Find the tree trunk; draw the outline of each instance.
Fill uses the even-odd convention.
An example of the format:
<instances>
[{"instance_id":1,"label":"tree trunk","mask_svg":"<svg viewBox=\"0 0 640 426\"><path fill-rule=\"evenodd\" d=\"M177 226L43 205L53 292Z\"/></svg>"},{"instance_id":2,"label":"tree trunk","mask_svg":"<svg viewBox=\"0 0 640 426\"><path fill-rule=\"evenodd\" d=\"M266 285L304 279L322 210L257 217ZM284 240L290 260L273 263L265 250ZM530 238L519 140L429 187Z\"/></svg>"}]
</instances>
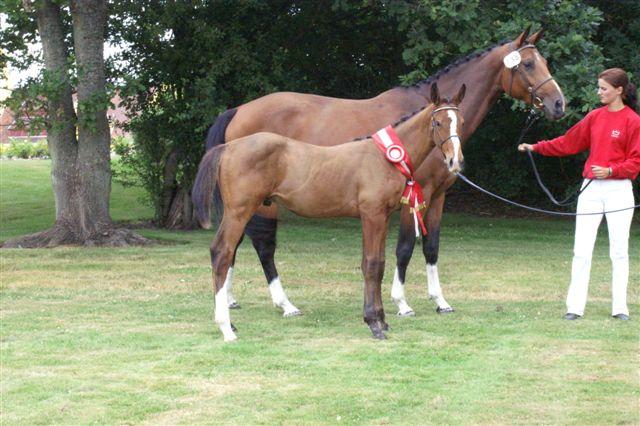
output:
<instances>
[{"instance_id":1,"label":"tree trunk","mask_svg":"<svg viewBox=\"0 0 640 426\"><path fill-rule=\"evenodd\" d=\"M52 158L52 184L55 198L56 216L54 227L46 231L7 241L2 247L50 247L64 244L121 246L131 244L143 244L150 241L127 230L114 229L109 214L109 200L111 185L110 160L110 136L106 113L107 99L106 95L103 53L104 34L108 9L104 0L71 1L74 36L74 46L78 75L78 118L74 111L67 67L68 57L59 4L51 0L44 0L36 4L37 22L42 44L46 72L61 77L63 84L57 96L49 96L47 129L49 150ZM28 11L33 3L25 0L24 4Z\"/></svg>"}]
</instances>

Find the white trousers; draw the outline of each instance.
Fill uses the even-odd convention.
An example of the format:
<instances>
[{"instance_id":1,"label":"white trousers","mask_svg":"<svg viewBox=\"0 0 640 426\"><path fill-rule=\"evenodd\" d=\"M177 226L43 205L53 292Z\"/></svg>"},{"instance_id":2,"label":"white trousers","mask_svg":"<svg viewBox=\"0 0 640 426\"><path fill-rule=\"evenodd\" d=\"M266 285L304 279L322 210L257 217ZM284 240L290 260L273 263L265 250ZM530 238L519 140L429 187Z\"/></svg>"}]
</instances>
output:
<instances>
[{"instance_id":1,"label":"white trousers","mask_svg":"<svg viewBox=\"0 0 640 426\"><path fill-rule=\"evenodd\" d=\"M577 216L571 281L566 302L568 312L583 316L586 303L593 250L599 226L602 219L602 214ZM623 314L629 315L626 300L629 272L628 240L634 209L606 214L606 218L609 237L609 249L612 266L612 315ZM604 180L594 180L579 197L577 208L577 213L591 213L615 210L634 206L634 199L631 180L622 180L606 179ZM585 180L583 187L589 181Z\"/></svg>"}]
</instances>

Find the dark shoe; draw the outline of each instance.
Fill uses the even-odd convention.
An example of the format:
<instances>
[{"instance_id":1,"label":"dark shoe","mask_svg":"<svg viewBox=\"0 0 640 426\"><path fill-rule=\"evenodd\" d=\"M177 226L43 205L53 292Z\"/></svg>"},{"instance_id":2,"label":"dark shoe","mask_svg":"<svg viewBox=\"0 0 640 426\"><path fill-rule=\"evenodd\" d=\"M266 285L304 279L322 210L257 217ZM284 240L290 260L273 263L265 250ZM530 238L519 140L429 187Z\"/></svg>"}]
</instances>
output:
<instances>
[{"instance_id":1,"label":"dark shoe","mask_svg":"<svg viewBox=\"0 0 640 426\"><path fill-rule=\"evenodd\" d=\"M581 316L573 313L566 313L564 317L565 320L575 320L581 318Z\"/></svg>"},{"instance_id":2,"label":"dark shoe","mask_svg":"<svg viewBox=\"0 0 640 426\"><path fill-rule=\"evenodd\" d=\"M613 315L613 319L614 318L624 321L628 321L629 320L629 316L625 314L621 313L619 314Z\"/></svg>"}]
</instances>

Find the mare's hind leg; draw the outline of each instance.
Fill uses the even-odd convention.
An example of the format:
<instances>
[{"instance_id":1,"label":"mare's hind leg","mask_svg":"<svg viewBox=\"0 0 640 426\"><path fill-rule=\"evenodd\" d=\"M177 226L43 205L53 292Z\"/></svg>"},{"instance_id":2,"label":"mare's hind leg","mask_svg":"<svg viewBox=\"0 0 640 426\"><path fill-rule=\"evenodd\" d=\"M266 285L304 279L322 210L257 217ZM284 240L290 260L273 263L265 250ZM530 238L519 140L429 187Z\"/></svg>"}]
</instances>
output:
<instances>
[{"instance_id":1,"label":"mare's hind leg","mask_svg":"<svg viewBox=\"0 0 640 426\"><path fill-rule=\"evenodd\" d=\"M436 313L447 313L454 312L454 310L445 299L440 284L437 263L439 251L439 240L441 219L445 196L443 192L437 198L433 199L426 216L426 222L428 230L427 238L423 238L423 251L426 261L426 267L429 297L437 303Z\"/></svg>"},{"instance_id":2,"label":"mare's hind leg","mask_svg":"<svg viewBox=\"0 0 640 426\"><path fill-rule=\"evenodd\" d=\"M269 288L273 304L283 310L283 316L288 317L301 315L301 311L290 302L282 286L275 264L274 258L276 247L277 219L254 215L249 222L245 230L246 235L250 237L253 245L259 257Z\"/></svg>"},{"instance_id":3,"label":"mare's hind leg","mask_svg":"<svg viewBox=\"0 0 640 426\"><path fill-rule=\"evenodd\" d=\"M215 321L218 325L223 335L225 341L235 341L237 337L234 332L234 328L231 322L228 302L227 287L225 284L228 273L233 261L235 251L242 235L246 220L240 220L236 218L224 217L210 249L215 298Z\"/></svg>"},{"instance_id":4,"label":"mare's hind leg","mask_svg":"<svg viewBox=\"0 0 640 426\"><path fill-rule=\"evenodd\" d=\"M404 206L401 210L400 217L400 230L396 250L396 266L391 291L391 298L398 308L397 316L411 316L415 315L413 309L408 305L405 295L405 284L406 271L414 249L416 239L413 218L409 211L408 207Z\"/></svg>"},{"instance_id":5,"label":"mare's hind leg","mask_svg":"<svg viewBox=\"0 0 640 426\"><path fill-rule=\"evenodd\" d=\"M383 331L388 329L384 312L381 293L381 283L384 275L385 255L385 244L388 221L388 216L382 213L371 216L362 216L363 242L363 252L362 267L364 278L364 320L368 325L375 339L387 339Z\"/></svg>"}]
</instances>

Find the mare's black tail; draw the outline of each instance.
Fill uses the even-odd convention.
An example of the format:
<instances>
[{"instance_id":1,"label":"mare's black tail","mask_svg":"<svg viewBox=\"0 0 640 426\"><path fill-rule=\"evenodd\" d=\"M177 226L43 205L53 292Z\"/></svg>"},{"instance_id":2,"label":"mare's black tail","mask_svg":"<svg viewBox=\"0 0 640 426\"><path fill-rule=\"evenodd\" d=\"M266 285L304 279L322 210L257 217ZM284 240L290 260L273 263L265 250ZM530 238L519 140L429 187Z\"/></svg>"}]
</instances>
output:
<instances>
[{"instance_id":1,"label":"mare's black tail","mask_svg":"<svg viewBox=\"0 0 640 426\"><path fill-rule=\"evenodd\" d=\"M214 147L225 143L225 133L228 126L231 121L234 117L237 111L237 108L227 110L218 116L212 126L209 128L206 140L205 151L209 151L210 149Z\"/></svg>"},{"instance_id":2,"label":"mare's black tail","mask_svg":"<svg viewBox=\"0 0 640 426\"><path fill-rule=\"evenodd\" d=\"M220 159L226 148L226 145L222 145L210 150L204 156L199 166L197 175L192 190L192 199L197 217L200 224L203 228L208 229L211 227L210 211L214 186L219 195L218 183ZM214 201L216 209L219 214L217 219L220 220L223 209L222 199L218 196Z\"/></svg>"}]
</instances>

